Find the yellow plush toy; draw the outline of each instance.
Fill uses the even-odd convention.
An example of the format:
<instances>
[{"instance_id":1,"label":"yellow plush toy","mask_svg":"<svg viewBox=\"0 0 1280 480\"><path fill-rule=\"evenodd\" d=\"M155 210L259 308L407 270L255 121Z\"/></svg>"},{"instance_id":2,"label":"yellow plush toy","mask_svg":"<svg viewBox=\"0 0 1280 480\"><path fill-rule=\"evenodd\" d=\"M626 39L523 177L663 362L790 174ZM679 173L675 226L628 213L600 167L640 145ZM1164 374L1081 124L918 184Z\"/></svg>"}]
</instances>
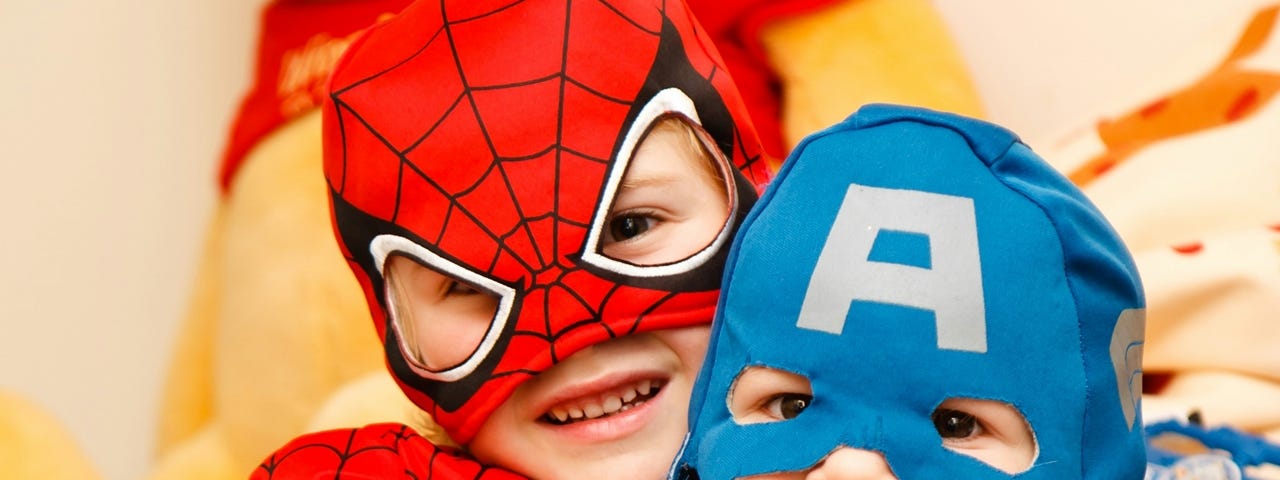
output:
<instances>
[{"instance_id":1,"label":"yellow plush toy","mask_svg":"<svg viewBox=\"0 0 1280 480\"><path fill-rule=\"evenodd\" d=\"M225 190L210 227L191 306L178 340L165 391L156 464L149 479L242 479L271 451L304 431L385 421L423 425L427 418L415 410L387 375L362 294L341 257L330 229L327 189L321 172L319 96L330 65L356 31L409 3L405 0L277 0L265 8L257 81L247 98L232 136L222 179ZM977 115L979 102L939 18L927 0L832 0L791 2L748 2L706 24L726 50L740 49L743 67L730 67L734 77L759 79L756 104L777 105L767 123L779 124L789 146L804 133L830 123L870 101L906 102ZM799 8L776 10L779 3L804 4ZM773 153L781 158L787 147L780 142Z\"/></svg>"},{"instance_id":2,"label":"yellow plush toy","mask_svg":"<svg viewBox=\"0 0 1280 480\"><path fill-rule=\"evenodd\" d=\"M985 116L980 99L963 61L940 16L929 0L860 0L840 2L812 14L779 21L762 29L761 40L768 59L778 73L783 97L782 125L784 142L792 147L807 134L837 123L866 103L892 103L920 106L980 118Z\"/></svg>"},{"instance_id":3,"label":"yellow plush toy","mask_svg":"<svg viewBox=\"0 0 1280 480\"><path fill-rule=\"evenodd\" d=\"M0 392L0 465L4 465L4 478L11 480L93 480L100 478L76 443L51 414L27 399L7 392Z\"/></svg>"},{"instance_id":4,"label":"yellow plush toy","mask_svg":"<svg viewBox=\"0 0 1280 480\"><path fill-rule=\"evenodd\" d=\"M733 2L714 0L688 0L690 6L717 45L745 101L767 153L781 160L803 136L838 122L864 104L877 102L916 105L978 117L983 115L976 90L965 69L963 61L934 5L929 0L741 0Z\"/></svg>"},{"instance_id":5,"label":"yellow plush toy","mask_svg":"<svg viewBox=\"0 0 1280 480\"><path fill-rule=\"evenodd\" d=\"M157 444L158 461L149 477L157 479L243 479L268 451L311 427L312 419L335 393L363 376L382 371L380 345L371 329L363 297L344 263L330 230L326 187L320 168L320 125L317 104L331 64L350 41L351 35L405 5L405 1L318 2L278 0L264 11L257 80L245 100L231 138L224 166L224 193L211 223L188 316L180 332L164 395ZM364 421L409 418L412 412L396 394L386 401L374 402L380 410Z\"/></svg>"}]
</instances>

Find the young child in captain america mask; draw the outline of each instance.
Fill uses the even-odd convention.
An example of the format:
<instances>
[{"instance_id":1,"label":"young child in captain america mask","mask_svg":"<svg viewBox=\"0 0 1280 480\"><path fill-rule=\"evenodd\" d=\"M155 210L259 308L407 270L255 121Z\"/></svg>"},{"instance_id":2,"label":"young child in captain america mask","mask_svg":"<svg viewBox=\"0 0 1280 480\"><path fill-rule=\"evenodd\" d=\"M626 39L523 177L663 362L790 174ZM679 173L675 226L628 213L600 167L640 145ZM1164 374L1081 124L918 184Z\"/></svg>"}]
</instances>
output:
<instances>
[{"instance_id":1,"label":"young child in captain america mask","mask_svg":"<svg viewBox=\"0 0 1280 480\"><path fill-rule=\"evenodd\" d=\"M691 436L672 470L673 478L730 479L819 478L982 479L1142 479L1145 463L1140 404L1144 300L1136 269L1124 245L1087 198L1006 130L980 121L919 109L874 104L800 143L742 225L731 252L708 355L691 401Z\"/></svg>"},{"instance_id":2,"label":"young child in captain america mask","mask_svg":"<svg viewBox=\"0 0 1280 480\"><path fill-rule=\"evenodd\" d=\"M719 58L683 3L675 0L620 0L573 2L564 0L484 1L417 2L356 40L334 70L324 120L325 166L337 239L367 298L393 376L405 394L428 414L462 450L440 449L404 425L378 425L303 436L266 458L254 478L509 478L499 467L536 478L661 478L685 436L688 398L705 350L729 239L769 174L741 102Z\"/></svg>"}]
</instances>

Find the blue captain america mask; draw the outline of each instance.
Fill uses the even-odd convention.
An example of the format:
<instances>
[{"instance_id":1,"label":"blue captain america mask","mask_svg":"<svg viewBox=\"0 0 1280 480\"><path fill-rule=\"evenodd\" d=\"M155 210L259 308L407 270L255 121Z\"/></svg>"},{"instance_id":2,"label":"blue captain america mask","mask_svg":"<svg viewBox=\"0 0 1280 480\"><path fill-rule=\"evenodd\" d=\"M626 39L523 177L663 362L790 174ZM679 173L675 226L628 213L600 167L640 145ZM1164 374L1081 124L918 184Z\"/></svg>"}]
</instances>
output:
<instances>
[{"instance_id":1,"label":"blue captain america mask","mask_svg":"<svg viewBox=\"0 0 1280 480\"><path fill-rule=\"evenodd\" d=\"M708 480L807 470L840 446L879 452L899 479L1141 479L1146 463L1139 410L1144 299L1136 269L1125 246L1093 205L1078 190L1005 129L981 121L915 108L873 105L800 143L743 224L731 251L708 354L691 400L690 436L673 469L673 476ZM930 416L946 399L987 399L1011 404L1028 422L1037 449L1025 470L1011 474L945 447ZM749 366L771 367L808 378L813 399L795 418L769 423L739 424L729 407L735 380Z\"/></svg>"}]
</instances>

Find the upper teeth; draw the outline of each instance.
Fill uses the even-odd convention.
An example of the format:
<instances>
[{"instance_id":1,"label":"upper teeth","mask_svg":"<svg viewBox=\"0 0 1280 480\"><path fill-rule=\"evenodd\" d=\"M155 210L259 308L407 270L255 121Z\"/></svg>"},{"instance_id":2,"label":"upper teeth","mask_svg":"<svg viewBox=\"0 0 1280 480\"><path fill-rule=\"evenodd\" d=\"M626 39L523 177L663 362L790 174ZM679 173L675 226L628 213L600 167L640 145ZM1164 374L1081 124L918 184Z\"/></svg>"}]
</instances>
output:
<instances>
[{"instance_id":1,"label":"upper teeth","mask_svg":"<svg viewBox=\"0 0 1280 480\"><path fill-rule=\"evenodd\" d=\"M646 400L661 387L661 380L641 380L634 383L620 387L596 396L579 398L552 407L545 416L547 420L557 423L567 423L575 421L598 418L626 410L637 404Z\"/></svg>"}]
</instances>

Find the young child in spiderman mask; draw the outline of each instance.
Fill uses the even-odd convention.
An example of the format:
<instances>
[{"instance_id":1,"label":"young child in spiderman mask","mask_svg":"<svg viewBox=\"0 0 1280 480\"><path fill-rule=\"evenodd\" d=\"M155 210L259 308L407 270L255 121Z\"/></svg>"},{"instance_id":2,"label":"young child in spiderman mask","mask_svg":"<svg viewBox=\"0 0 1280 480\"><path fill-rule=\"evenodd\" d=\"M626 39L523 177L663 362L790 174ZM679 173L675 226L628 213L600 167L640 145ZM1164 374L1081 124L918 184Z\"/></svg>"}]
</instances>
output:
<instances>
[{"instance_id":1,"label":"young child in spiderman mask","mask_svg":"<svg viewBox=\"0 0 1280 480\"><path fill-rule=\"evenodd\" d=\"M265 459L253 478L508 478L507 470L537 478L662 478L685 436L688 398L706 347L728 242L768 175L755 135L718 55L678 0L514 1L447 0L415 3L355 41L335 69L324 119L325 167L338 241L365 293L394 378L411 400L426 411L462 450L440 449L404 425L378 425L302 436Z\"/></svg>"},{"instance_id":2,"label":"young child in spiderman mask","mask_svg":"<svg viewBox=\"0 0 1280 480\"><path fill-rule=\"evenodd\" d=\"M875 104L800 143L742 225L732 247L708 355L690 405L691 437L671 473L677 478L726 479L850 478L951 479L1142 479L1146 462L1139 406L1145 304L1137 271L1124 245L1091 202L1008 131L984 122L918 109Z\"/></svg>"}]
</instances>

